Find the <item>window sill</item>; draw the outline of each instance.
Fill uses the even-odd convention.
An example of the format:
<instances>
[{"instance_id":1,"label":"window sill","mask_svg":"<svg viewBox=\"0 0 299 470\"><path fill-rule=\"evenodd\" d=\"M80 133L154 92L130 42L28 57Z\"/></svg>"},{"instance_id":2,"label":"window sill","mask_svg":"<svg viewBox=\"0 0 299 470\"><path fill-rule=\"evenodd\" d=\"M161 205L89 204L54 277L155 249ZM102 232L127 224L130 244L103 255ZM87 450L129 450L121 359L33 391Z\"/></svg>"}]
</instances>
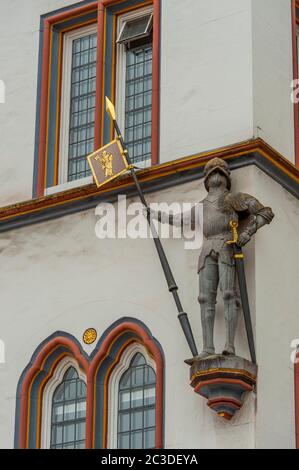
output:
<instances>
[{"instance_id":1,"label":"window sill","mask_svg":"<svg viewBox=\"0 0 299 470\"><path fill-rule=\"evenodd\" d=\"M151 159L147 159L139 162L134 163L134 165L136 168L137 169L145 169L151 167Z\"/></svg>"},{"instance_id":2,"label":"window sill","mask_svg":"<svg viewBox=\"0 0 299 470\"><path fill-rule=\"evenodd\" d=\"M93 183L93 179L92 175L87 177L83 178L77 180L64 183L53 186L45 189L45 196L46 196L58 193L66 190L83 186Z\"/></svg>"},{"instance_id":3,"label":"window sill","mask_svg":"<svg viewBox=\"0 0 299 470\"><path fill-rule=\"evenodd\" d=\"M94 181L92 176L87 176L89 177L82 178L77 180L64 183L53 186L45 189L45 196L51 195L54 194L83 186L93 183ZM136 163L136 169L145 169L150 167L151 165L151 159L146 159L148 160L141 161Z\"/></svg>"}]
</instances>

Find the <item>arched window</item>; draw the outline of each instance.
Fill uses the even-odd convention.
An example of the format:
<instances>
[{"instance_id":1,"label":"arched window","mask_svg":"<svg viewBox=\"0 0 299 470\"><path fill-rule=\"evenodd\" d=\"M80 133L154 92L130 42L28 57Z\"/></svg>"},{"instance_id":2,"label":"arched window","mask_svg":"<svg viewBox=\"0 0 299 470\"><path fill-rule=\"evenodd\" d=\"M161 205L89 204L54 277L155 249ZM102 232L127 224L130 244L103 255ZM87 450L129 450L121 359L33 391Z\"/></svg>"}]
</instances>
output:
<instances>
[{"instance_id":1,"label":"arched window","mask_svg":"<svg viewBox=\"0 0 299 470\"><path fill-rule=\"evenodd\" d=\"M16 405L15 447L35 449L90 448L159 448L163 448L164 363L163 352L158 342L141 322L126 318L116 322L104 332L93 354L88 357L77 340L69 334L62 332L56 332L39 345L22 374L17 386ZM85 398L88 394L88 404Z\"/></svg>"},{"instance_id":2,"label":"arched window","mask_svg":"<svg viewBox=\"0 0 299 470\"><path fill-rule=\"evenodd\" d=\"M50 447L53 449L72 449L85 448L85 432L86 410L86 384L80 379L76 370L74 367L69 367L64 376L61 384L56 389L53 395L52 404L51 431L51 442Z\"/></svg>"},{"instance_id":3,"label":"arched window","mask_svg":"<svg viewBox=\"0 0 299 470\"><path fill-rule=\"evenodd\" d=\"M155 448L156 418L156 374L153 366L149 365L141 348L141 351L130 350L131 354L127 355L127 361L130 357L129 365L127 362L126 370L119 376L118 380L117 433L117 441L113 445L119 449L144 449Z\"/></svg>"},{"instance_id":4,"label":"arched window","mask_svg":"<svg viewBox=\"0 0 299 470\"><path fill-rule=\"evenodd\" d=\"M53 375L44 388L42 396L42 405L41 448L50 449L79 449L85 448L86 422L86 376L79 367L75 359L68 357L62 359L56 367Z\"/></svg>"}]
</instances>

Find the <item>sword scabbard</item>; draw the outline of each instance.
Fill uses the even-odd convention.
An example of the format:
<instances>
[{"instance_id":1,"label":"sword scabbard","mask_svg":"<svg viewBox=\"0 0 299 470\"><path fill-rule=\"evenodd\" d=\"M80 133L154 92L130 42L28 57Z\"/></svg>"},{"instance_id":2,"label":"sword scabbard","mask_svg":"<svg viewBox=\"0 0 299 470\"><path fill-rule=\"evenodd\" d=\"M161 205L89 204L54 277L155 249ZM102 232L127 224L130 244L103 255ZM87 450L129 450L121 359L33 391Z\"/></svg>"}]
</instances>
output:
<instances>
[{"instance_id":1,"label":"sword scabbard","mask_svg":"<svg viewBox=\"0 0 299 470\"><path fill-rule=\"evenodd\" d=\"M237 245L238 239L238 221L230 221L230 226L232 230L233 239L226 242L229 245L233 245L233 254L235 261L238 280L244 317L246 331L248 342L251 358L253 363L256 363L256 356L255 351L254 338L249 305L245 273L244 264L244 255L241 247Z\"/></svg>"}]
</instances>

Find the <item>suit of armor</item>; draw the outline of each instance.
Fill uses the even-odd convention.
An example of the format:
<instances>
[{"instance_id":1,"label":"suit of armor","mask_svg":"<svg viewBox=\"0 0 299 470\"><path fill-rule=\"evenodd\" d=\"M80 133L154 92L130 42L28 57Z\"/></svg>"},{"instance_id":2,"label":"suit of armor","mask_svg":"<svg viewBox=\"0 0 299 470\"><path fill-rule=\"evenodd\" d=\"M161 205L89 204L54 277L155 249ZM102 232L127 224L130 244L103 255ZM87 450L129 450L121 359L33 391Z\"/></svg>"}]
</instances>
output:
<instances>
[{"instance_id":1,"label":"suit of armor","mask_svg":"<svg viewBox=\"0 0 299 470\"><path fill-rule=\"evenodd\" d=\"M262 205L258 200L251 196L243 193L232 193L226 189L223 193L214 196L209 194L202 202L203 206L203 244L198 263L199 285L199 294L198 298L201 308L201 313L203 336L203 349L202 356L210 355L215 353L213 338L216 300L218 285L222 294L224 305L226 328L226 341L223 354L235 354L234 341L237 324L239 301L233 247L226 242L232 238L230 221L237 221L241 229L240 239L249 240L256 230L266 223L270 223L273 217L272 210Z\"/></svg>"},{"instance_id":2,"label":"suit of armor","mask_svg":"<svg viewBox=\"0 0 299 470\"><path fill-rule=\"evenodd\" d=\"M233 249L231 245L225 243L232 238L230 222L237 221L239 226L239 245L242 246L246 244L261 226L271 223L274 215L270 207L265 207L254 197L244 193L235 193L230 191L231 185L230 173L227 163L219 158L215 158L208 163L205 168L205 186L208 192L207 198L200 202L203 206L203 243L198 263L199 285L199 294L198 299L201 309L201 318L203 338L203 349L200 357L205 357L215 354L215 350L213 337L215 317L215 309L218 286L223 296L226 327L226 341L223 354L230 355L235 355L234 342L238 316L239 298ZM160 212L153 216L162 222L168 217L168 223L176 225L183 224L186 216L170 217ZM191 212L191 226L195 224L195 207Z\"/></svg>"}]
</instances>

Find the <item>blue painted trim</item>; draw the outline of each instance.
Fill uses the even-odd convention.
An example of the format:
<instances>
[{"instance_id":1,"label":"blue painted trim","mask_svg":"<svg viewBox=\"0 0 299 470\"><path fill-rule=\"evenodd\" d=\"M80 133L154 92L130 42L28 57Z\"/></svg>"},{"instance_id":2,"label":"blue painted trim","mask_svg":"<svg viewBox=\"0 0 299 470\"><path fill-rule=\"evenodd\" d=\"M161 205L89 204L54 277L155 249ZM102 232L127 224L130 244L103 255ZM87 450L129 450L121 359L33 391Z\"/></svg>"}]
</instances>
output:
<instances>
[{"instance_id":1,"label":"blue painted trim","mask_svg":"<svg viewBox=\"0 0 299 470\"><path fill-rule=\"evenodd\" d=\"M54 182L54 173L55 151L56 132L57 118L57 104L58 82L58 64L59 42L59 35L57 31L53 27L52 40L51 60L50 77L50 94L48 116L47 155L46 183L47 187L53 186Z\"/></svg>"},{"instance_id":2,"label":"blue painted trim","mask_svg":"<svg viewBox=\"0 0 299 470\"><path fill-rule=\"evenodd\" d=\"M120 3L114 5L108 6L109 10L113 13L116 13L120 11L121 10L126 9L132 7L138 6L138 4L141 4L145 2L145 0L127 0Z\"/></svg>"},{"instance_id":3,"label":"blue painted trim","mask_svg":"<svg viewBox=\"0 0 299 470\"><path fill-rule=\"evenodd\" d=\"M57 31L60 31L66 28L67 28L78 25L79 28L81 23L91 20L96 20L97 18L97 11L93 11L93 12L81 15L80 17L74 18L70 20L64 21L64 22L54 26Z\"/></svg>"}]
</instances>

